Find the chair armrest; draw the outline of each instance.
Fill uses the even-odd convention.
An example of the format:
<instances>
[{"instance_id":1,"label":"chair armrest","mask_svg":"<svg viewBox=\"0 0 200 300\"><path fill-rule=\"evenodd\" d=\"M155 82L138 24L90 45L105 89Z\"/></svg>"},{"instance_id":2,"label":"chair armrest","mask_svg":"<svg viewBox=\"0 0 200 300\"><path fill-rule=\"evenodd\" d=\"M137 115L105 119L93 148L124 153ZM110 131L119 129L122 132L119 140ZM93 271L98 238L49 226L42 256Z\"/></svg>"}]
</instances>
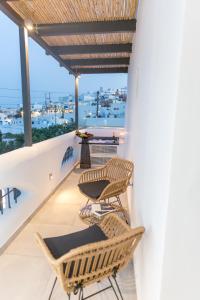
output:
<instances>
[{"instance_id":1,"label":"chair armrest","mask_svg":"<svg viewBox=\"0 0 200 300\"><path fill-rule=\"evenodd\" d=\"M106 187L103 191L98 200L102 200L110 198L121 194L125 192L127 187L127 179L121 179L123 180L119 180L112 182L106 186Z\"/></svg>"},{"instance_id":2,"label":"chair armrest","mask_svg":"<svg viewBox=\"0 0 200 300\"><path fill-rule=\"evenodd\" d=\"M39 233L35 233L35 238L37 243L46 257L50 263L50 264L54 264L52 265L56 264L56 260L52 255L42 237Z\"/></svg>"},{"instance_id":3,"label":"chair armrest","mask_svg":"<svg viewBox=\"0 0 200 300\"><path fill-rule=\"evenodd\" d=\"M119 236L130 232L131 230L130 226L125 223L119 216L113 213L112 213L105 216L99 225L103 231L105 235L109 238L111 238Z\"/></svg>"},{"instance_id":4,"label":"chair armrest","mask_svg":"<svg viewBox=\"0 0 200 300\"><path fill-rule=\"evenodd\" d=\"M64 256L64 260L63 262L60 258L56 259L53 257L44 240L40 234L39 233L35 233L35 237L36 241L43 252L53 270L56 272L56 275L64 289L65 279L65 275L63 271L63 263L67 263L69 254L65 254Z\"/></svg>"},{"instance_id":5,"label":"chair armrest","mask_svg":"<svg viewBox=\"0 0 200 300\"><path fill-rule=\"evenodd\" d=\"M101 167L103 168L98 168L90 170L84 171L81 175L79 181L79 183L83 183L88 182L97 181L102 179L106 179L107 172L106 167Z\"/></svg>"}]
</instances>

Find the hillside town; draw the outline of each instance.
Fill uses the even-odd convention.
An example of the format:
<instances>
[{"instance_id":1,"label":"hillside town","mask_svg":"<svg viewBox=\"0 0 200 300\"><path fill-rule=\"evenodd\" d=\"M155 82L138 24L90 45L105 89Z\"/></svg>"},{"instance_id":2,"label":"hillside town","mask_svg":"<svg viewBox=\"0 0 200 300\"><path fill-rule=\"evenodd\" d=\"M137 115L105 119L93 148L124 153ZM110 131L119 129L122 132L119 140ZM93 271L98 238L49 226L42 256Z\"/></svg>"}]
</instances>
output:
<instances>
[{"instance_id":1,"label":"hillside town","mask_svg":"<svg viewBox=\"0 0 200 300\"><path fill-rule=\"evenodd\" d=\"M125 110L125 106L127 97L127 88L123 88L115 90L109 89L104 91L104 90L101 86L98 92L88 92L80 95L79 100L79 123L81 127L96 126L123 126ZM39 99L32 104L32 128L44 128L55 125L69 124L74 122L74 111L75 109L74 96L70 94L55 100L51 98L51 93L48 93L45 99ZM10 133L15 134L19 134L23 133L23 111L22 104L14 107L9 107L9 101L7 101L8 105L6 107L0 106L0 130L2 134Z\"/></svg>"},{"instance_id":2,"label":"hillside town","mask_svg":"<svg viewBox=\"0 0 200 300\"><path fill-rule=\"evenodd\" d=\"M75 100L73 95L67 95L56 99L50 91L49 93L45 93L45 97L36 99L35 98L31 105L32 129L32 137L33 143L40 142L69 132L75 129ZM127 89L123 88L114 90L112 89L105 90L101 87L98 91L80 94L78 111L79 115L79 128L96 127L124 127L125 112L127 96ZM0 104L0 153L5 153L24 146L24 142L23 108L22 103L12 103L7 100L5 104Z\"/></svg>"}]
</instances>

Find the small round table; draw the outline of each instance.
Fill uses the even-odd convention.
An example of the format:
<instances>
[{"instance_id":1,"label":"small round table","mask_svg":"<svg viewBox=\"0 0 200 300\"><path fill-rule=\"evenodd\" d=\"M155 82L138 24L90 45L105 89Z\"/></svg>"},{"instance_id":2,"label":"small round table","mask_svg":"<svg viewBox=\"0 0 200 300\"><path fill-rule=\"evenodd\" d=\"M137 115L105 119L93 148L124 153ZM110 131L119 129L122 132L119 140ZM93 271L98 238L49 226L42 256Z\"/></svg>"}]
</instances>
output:
<instances>
[{"instance_id":1,"label":"small round table","mask_svg":"<svg viewBox=\"0 0 200 300\"><path fill-rule=\"evenodd\" d=\"M97 213L95 213L95 205L98 205L94 203L91 204L89 204L80 209L79 214L79 216L83 222L89 225L97 224L102 221L103 218L108 214L113 213L117 213L120 217L124 218L124 214L127 214L125 209L117 205L110 203L112 204L105 204L104 202L103 206L104 206L106 210L106 206L110 208L112 208L113 209L106 212L101 213L102 210L98 211L100 212L97 216Z\"/></svg>"}]
</instances>

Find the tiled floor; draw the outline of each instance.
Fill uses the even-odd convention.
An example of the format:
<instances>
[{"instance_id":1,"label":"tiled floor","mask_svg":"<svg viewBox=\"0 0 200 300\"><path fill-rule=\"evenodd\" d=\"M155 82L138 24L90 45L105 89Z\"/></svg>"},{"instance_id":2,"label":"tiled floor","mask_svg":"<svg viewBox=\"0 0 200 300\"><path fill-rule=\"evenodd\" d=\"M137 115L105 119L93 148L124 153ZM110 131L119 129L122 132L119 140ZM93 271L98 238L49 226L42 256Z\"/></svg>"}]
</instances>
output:
<instances>
[{"instance_id":1,"label":"tiled floor","mask_svg":"<svg viewBox=\"0 0 200 300\"><path fill-rule=\"evenodd\" d=\"M34 232L40 232L43 237L60 235L73 232L86 226L79 218L78 213L80 206L84 205L86 199L78 192L77 184L80 173L80 169L75 169L67 179L63 183L56 192L32 219L29 223L18 236L10 245L2 256L0 256L0 300L47 300L55 277L42 253L35 243L34 236ZM126 269L119 274L118 280L125 300L136 300L133 270L132 263ZM59 284L57 284L52 295L52 300L68 300L67 296L63 291ZM115 298L112 290L109 290L93 298L97 300L106 299L110 300ZM106 286L107 282L102 282L97 285L92 285L85 290L85 294L96 292L99 287ZM74 295L71 300L78 299ZM126 197L124 194L124 203Z\"/></svg>"}]
</instances>

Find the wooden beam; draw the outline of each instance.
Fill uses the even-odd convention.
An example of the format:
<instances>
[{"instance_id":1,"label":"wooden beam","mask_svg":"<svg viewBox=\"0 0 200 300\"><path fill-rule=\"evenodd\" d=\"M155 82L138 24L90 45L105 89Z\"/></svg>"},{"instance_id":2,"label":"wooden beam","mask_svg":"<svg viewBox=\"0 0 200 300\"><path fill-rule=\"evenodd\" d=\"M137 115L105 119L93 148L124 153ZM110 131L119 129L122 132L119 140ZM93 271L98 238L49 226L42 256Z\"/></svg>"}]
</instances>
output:
<instances>
[{"instance_id":1,"label":"wooden beam","mask_svg":"<svg viewBox=\"0 0 200 300\"><path fill-rule=\"evenodd\" d=\"M100 53L112 53L127 52L131 53L132 51L132 44L130 43L126 43L128 44L114 44L88 45L78 45L58 46L53 46L49 48L54 52L54 53L58 55L71 54L81 54Z\"/></svg>"},{"instance_id":2,"label":"wooden beam","mask_svg":"<svg viewBox=\"0 0 200 300\"><path fill-rule=\"evenodd\" d=\"M72 35L93 34L98 33L129 32L135 32L136 28L136 19L133 19L129 20L106 21L83 22L58 24L37 24L37 28L38 32L41 36L51 36Z\"/></svg>"},{"instance_id":3,"label":"wooden beam","mask_svg":"<svg viewBox=\"0 0 200 300\"><path fill-rule=\"evenodd\" d=\"M7 1L0 1L0 10L6 15L15 23L19 26L25 25L24 24L24 22L22 18L5 2Z\"/></svg>"},{"instance_id":4,"label":"wooden beam","mask_svg":"<svg viewBox=\"0 0 200 300\"><path fill-rule=\"evenodd\" d=\"M75 77L75 74L71 68L67 66L63 60L55 53L53 52L51 48L37 33L33 32L29 32L29 36L34 40L43 48L44 48L47 53L52 56L59 62L60 66L62 66L66 68L69 72L69 73L74 75ZM5 2L0 2L0 10L6 15L16 24L19 26L24 26L24 21L8 4L4 1Z\"/></svg>"},{"instance_id":5,"label":"wooden beam","mask_svg":"<svg viewBox=\"0 0 200 300\"><path fill-rule=\"evenodd\" d=\"M92 59L78 59L64 60L66 64L72 67L76 65L79 66L85 66L102 65L118 65L123 64L128 65L130 60L130 58L96 58Z\"/></svg>"},{"instance_id":6,"label":"wooden beam","mask_svg":"<svg viewBox=\"0 0 200 300\"><path fill-rule=\"evenodd\" d=\"M127 73L128 71L128 67L118 67L114 68L82 68L74 69L74 71L78 74L95 74L112 73Z\"/></svg>"}]
</instances>

